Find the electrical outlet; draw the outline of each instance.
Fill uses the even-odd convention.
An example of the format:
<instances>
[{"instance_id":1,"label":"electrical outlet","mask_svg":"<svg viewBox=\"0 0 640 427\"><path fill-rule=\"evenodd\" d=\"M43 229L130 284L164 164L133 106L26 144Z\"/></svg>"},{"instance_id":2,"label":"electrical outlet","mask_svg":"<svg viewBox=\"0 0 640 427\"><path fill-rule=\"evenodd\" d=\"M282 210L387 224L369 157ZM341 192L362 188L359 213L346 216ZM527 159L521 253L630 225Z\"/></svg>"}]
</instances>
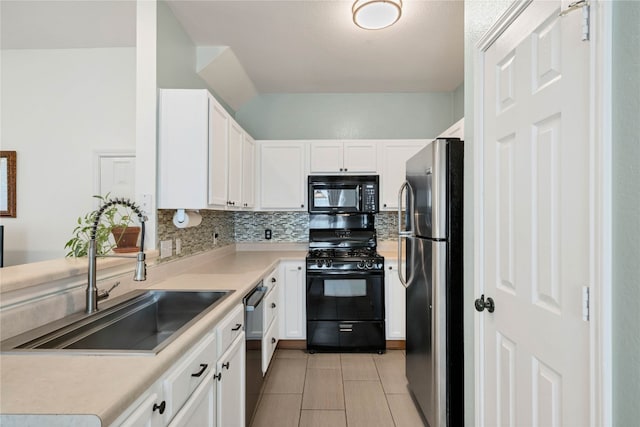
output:
<instances>
[{"instance_id":1,"label":"electrical outlet","mask_svg":"<svg viewBox=\"0 0 640 427\"><path fill-rule=\"evenodd\" d=\"M214 228L213 237L213 244L216 245L217 245L219 236L218 228Z\"/></svg>"},{"instance_id":2,"label":"electrical outlet","mask_svg":"<svg viewBox=\"0 0 640 427\"><path fill-rule=\"evenodd\" d=\"M153 208L152 203L152 198L151 194L139 194L138 197L138 204L142 211L147 215L149 215Z\"/></svg>"},{"instance_id":3,"label":"electrical outlet","mask_svg":"<svg viewBox=\"0 0 640 427\"><path fill-rule=\"evenodd\" d=\"M172 256L172 240L165 240L160 242L160 258L164 258Z\"/></svg>"},{"instance_id":4,"label":"electrical outlet","mask_svg":"<svg viewBox=\"0 0 640 427\"><path fill-rule=\"evenodd\" d=\"M181 253L181 239L177 238L175 241L175 251L176 255L182 254Z\"/></svg>"}]
</instances>

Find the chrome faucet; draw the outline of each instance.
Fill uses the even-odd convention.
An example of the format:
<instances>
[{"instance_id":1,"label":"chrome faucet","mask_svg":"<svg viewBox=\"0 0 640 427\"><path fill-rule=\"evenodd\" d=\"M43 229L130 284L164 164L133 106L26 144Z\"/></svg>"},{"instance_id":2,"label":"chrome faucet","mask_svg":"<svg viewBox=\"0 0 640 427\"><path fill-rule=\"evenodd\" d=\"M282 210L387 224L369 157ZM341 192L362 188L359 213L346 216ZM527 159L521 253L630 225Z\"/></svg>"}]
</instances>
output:
<instances>
[{"instance_id":1,"label":"chrome faucet","mask_svg":"<svg viewBox=\"0 0 640 427\"><path fill-rule=\"evenodd\" d=\"M88 271L88 282L86 290L86 306L85 313L90 314L98 310L98 301L109 297L109 291L99 294L97 286L96 270L96 257L137 258L133 281L142 281L146 280L146 268L144 248L145 228L145 222L147 218L142 212L139 207L128 199L108 199L95 213L93 226L91 227L88 255L89 264ZM97 255L96 242L95 238L98 225L101 216L106 209L114 205L122 205L131 208L137 215L140 221L141 229L140 249L136 256L118 255Z\"/></svg>"}]
</instances>

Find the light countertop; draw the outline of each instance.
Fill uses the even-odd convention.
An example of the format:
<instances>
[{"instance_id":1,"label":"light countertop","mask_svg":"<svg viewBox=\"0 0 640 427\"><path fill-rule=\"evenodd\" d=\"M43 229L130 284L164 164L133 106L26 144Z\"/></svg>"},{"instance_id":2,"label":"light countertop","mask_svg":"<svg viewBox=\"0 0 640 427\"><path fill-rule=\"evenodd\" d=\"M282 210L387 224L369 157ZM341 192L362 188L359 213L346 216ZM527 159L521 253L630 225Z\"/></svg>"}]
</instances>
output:
<instances>
[{"instance_id":1,"label":"light countertop","mask_svg":"<svg viewBox=\"0 0 640 427\"><path fill-rule=\"evenodd\" d=\"M13 354L5 353L0 355L0 414L73 414L99 417L105 426L110 424L124 411L193 345L209 331L234 307L242 303L243 296L282 260L304 260L305 251L238 251L195 266L187 273L168 277L161 281L154 280L150 288L160 289L207 290L236 290L232 294L158 354L146 356L76 355L61 355L51 351L34 354Z\"/></svg>"}]
</instances>

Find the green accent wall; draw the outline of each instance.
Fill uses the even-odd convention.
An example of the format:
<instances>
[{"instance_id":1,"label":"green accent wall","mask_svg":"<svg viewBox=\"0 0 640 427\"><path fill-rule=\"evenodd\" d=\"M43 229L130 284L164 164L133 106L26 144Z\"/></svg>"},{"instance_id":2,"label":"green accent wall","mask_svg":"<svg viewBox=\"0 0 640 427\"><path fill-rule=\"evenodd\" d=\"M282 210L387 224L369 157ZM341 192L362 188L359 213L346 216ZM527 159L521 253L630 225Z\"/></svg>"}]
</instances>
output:
<instances>
[{"instance_id":1,"label":"green accent wall","mask_svg":"<svg viewBox=\"0 0 640 427\"><path fill-rule=\"evenodd\" d=\"M457 120L453 113L453 91L440 93L335 93L313 94L264 94L255 97L239 109L235 117L239 124L256 139L334 139L433 138L446 129Z\"/></svg>"},{"instance_id":2,"label":"green accent wall","mask_svg":"<svg viewBox=\"0 0 640 427\"><path fill-rule=\"evenodd\" d=\"M640 421L640 317L640 212L640 1L614 1L613 6L612 97L613 165L613 339L613 426L637 426Z\"/></svg>"}]
</instances>

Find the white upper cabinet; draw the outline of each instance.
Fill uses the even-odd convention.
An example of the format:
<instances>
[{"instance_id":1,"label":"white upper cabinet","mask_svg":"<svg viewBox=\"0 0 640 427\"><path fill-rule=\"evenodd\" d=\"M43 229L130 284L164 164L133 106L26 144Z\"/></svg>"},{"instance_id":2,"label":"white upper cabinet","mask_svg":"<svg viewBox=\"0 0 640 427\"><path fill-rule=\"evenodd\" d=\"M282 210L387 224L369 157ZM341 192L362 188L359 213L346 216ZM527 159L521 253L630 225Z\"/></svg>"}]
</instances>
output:
<instances>
[{"instance_id":1,"label":"white upper cabinet","mask_svg":"<svg viewBox=\"0 0 640 427\"><path fill-rule=\"evenodd\" d=\"M376 173L377 169L377 142L368 140L358 140L356 141L310 141L310 173L314 174L331 173Z\"/></svg>"},{"instance_id":2,"label":"white upper cabinet","mask_svg":"<svg viewBox=\"0 0 640 427\"><path fill-rule=\"evenodd\" d=\"M255 205L255 171L256 167L255 158L255 142L252 137L245 132L243 136L242 151L242 208L253 208Z\"/></svg>"},{"instance_id":3,"label":"white upper cabinet","mask_svg":"<svg viewBox=\"0 0 640 427\"><path fill-rule=\"evenodd\" d=\"M307 172L308 168L307 143L303 141L259 141L259 179L260 209L267 210L294 210L303 211L307 209L306 192Z\"/></svg>"},{"instance_id":4,"label":"white upper cabinet","mask_svg":"<svg viewBox=\"0 0 640 427\"><path fill-rule=\"evenodd\" d=\"M237 208L241 207L242 200L243 156L243 149L244 131L233 119L229 119L229 128L228 151L229 155L228 168L228 189L226 205L232 208Z\"/></svg>"},{"instance_id":5,"label":"white upper cabinet","mask_svg":"<svg viewBox=\"0 0 640 427\"><path fill-rule=\"evenodd\" d=\"M195 89L160 89L159 101L158 192L158 209L239 209L253 206L255 195L255 145L253 140L215 99L207 90Z\"/></svg>"},{"instance_id":6,"label":"white upper cabinet","mask_svg":"<svg viewBox=\"0 0 640 427\"><path fill-rule=\"evenodd\" d=\"M390 140L386 141L381 141L378 145L380 164L380 202L381 210L395 210L398 206L398 191L405 179L406 165L406 161L429 143L431 140Z\"/></svg>"}]
</instances>

